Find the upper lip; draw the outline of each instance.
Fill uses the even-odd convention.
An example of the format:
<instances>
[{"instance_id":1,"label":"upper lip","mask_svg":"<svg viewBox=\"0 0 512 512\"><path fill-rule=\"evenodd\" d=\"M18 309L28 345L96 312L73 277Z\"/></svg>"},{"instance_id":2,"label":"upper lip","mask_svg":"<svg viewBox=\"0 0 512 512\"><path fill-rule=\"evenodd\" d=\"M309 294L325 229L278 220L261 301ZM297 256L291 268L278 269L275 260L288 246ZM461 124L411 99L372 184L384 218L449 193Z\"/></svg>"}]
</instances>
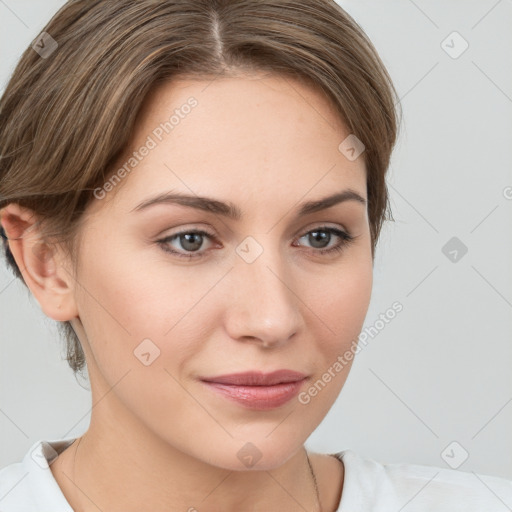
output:
<instances>
[{"instance_id":1,"label":"upper lip","mask_svg":"<svg viewBox=\"0 0 512 512\"><path fill-rule=\"evenodd\" d=\"M275 385L281 383L295 382L303 379L307 376L299 372L285 369L281 369L270 373L265 373L258 371L252 371L209 377L202 377L201 380L203 381L229 385L265 386Z\"/></svg>"}]
</instances>

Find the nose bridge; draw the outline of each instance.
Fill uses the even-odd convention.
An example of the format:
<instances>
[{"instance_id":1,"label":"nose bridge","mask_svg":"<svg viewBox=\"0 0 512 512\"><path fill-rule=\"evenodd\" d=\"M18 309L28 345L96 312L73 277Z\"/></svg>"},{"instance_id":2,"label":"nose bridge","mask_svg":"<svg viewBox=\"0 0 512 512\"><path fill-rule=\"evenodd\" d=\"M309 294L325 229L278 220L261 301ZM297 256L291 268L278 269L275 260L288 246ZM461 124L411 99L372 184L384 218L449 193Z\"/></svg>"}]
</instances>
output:
<instances>
[{"instance_id":1,"label":"nose bridge","mask_svg":"<svg viewBox=\"0 0 512 512\"><path fill-rule=\"evenodd\" d=\"M238 254L234 270L235 286L229 324L234 337L247 337L258 338L267 345L285 343L298 329L300 316L298 300L294 293L286 258L282 252L278 242L272 240L272 236L262 235L257 235L251 240L249 236L237 249Z\"/></svg>"}]
</instances>

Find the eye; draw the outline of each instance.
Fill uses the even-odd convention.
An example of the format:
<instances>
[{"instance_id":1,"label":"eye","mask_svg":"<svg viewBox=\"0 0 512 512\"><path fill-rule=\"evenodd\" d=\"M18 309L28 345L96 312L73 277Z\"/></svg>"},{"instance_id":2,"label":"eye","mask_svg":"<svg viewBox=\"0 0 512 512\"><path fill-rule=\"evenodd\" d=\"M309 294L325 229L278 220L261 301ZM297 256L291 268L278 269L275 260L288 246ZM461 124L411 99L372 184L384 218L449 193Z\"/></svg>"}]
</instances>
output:
<instances>
[{"instance_id":1,"label":"eye","mask_svg":"<svg viewBox=\"0 0 512 512\"><path fill-rule=\"evenodd\" d=\"M337 253L343 250L347 246L354 241L357 237L350 235L349 233L333 227L322 226L309 231L300 238L306 238L317 250L312 252L322 254L320 255ZM332 239L332 234L340 240L329 248L323 248L327 245L328 246ZM317 248L319 244L321 247Z\"/></svg>"},{"instance_id":2,"label":"eye","mask_svg":"<svg viewBox=\"0 0 512 512\"><path fill-rule=\"evenodd\" d=\"M199 252L203 245L204 239L215 240L215 236L207 231L190 229L192 230L179 232L159 240L157 242L164 251L183 258L192 259L201 258L206 255L206 251ZM322 226L309 231L300 237L299 240L306 237L313 247L313 253L322 255L338 253L355 240L357 237L350 235L349 233L333 227ZM340 240L331 247L325 248L333 239L333 235ZM170 247L172 242L178 242L180 247L176 250Z\"/></svg>"},{"instance_id":3,"label":"eye","mask_svg":"<svg viewBox=\"0 0 512 512\"><path fill-rule=\"evenodd\" d=\"M188 259L204 257L204 253L200 253L194 254L202 247L205 236L210 239L214 239L214 235L203 230L190 230L188 231L182 231L165 238L157 241L163 250L179 257L183 257ZM170 248L169 244L175 240L179 242L182 250L189 251L193 251L190 253L185 253L174 250Z\"/></svg>"}]
</instances>

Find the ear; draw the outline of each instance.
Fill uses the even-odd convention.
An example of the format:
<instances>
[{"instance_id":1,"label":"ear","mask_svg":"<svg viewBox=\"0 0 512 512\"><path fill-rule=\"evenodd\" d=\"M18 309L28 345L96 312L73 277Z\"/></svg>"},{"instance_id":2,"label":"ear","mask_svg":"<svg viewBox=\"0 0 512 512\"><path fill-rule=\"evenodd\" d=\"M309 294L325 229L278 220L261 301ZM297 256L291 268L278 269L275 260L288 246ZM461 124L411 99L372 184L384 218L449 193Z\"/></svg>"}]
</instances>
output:
<instances>
[{"instance_id":1,"label":"ear","mask_svg":"<svg viewBox=\"0 0 512 512\"><path fill-rule=\"evenodd\" d=\"M71 272L71 264L56 244L50 244L45 241L39 231L40 221L33 211L11 202L0 211L0 221L7 237L10 250L18 266L26 284L40 305L43 312L49 317L57 321L66 321L78 316L74 295L75 280Z\"/></svg>"}]
</instances>

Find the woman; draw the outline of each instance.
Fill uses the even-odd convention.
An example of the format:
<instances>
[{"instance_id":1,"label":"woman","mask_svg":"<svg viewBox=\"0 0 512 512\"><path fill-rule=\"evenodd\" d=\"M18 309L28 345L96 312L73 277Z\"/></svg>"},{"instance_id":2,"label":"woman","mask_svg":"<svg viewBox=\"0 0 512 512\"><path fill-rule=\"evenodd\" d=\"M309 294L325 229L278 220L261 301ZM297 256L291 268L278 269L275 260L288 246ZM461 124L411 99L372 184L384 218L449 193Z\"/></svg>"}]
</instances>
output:
<instances>
[{"instance_id":1,"label":"woman","mask_svg":"<svg viewBox=\"0 0 512 512\"><path fill-rule=\"evenodd\" d=\"M0 509L4 512L23 510L279 511L392 510L492 510L497 498L465 473L423 466L379 464L348 450L335 454L308 453L303 444L331 408L346 380L353 358L338 359L351 350L363 324L371 296L374 251L388 206L385 176L397 134L396 96L391 80L369 40L350 16L331 0L170 0L79 0L66 3L23 56L0 102L0 208L7 263L37 299L45 314L60 323L68 344L68 362L75 373L87 369L93 399L90 428L80 437L36 442L22 461L0 471ZM496 494L512 503L511 481L487 476Z\"/></svg>"}]
</instances>

